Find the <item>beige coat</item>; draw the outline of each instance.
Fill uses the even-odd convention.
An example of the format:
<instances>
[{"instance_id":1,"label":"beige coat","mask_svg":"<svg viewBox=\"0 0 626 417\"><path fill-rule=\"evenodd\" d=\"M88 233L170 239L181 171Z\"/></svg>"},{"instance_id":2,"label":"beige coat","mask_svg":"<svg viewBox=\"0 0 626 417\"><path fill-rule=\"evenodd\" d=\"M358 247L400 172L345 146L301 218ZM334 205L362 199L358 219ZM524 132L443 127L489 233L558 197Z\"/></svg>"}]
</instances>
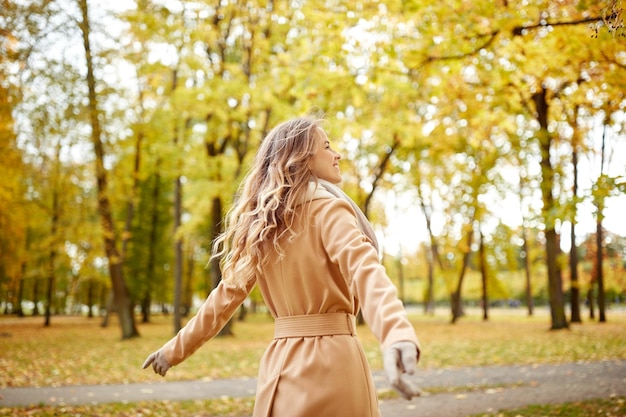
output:
<instances>
[{"instance_id":1,"label":"beige coat","mask_svg":"<svg viewBox=\"0 0 626 417\"><path fill-rule=\"evenodd\" d=\"M354 316L361 307L364 319L379 340L383 350L396 341L411 341L418 345L418 339L393 286L379 260L375 248L357 226L355 212L350 204L318 187L300 207L300 215L295 223L296 237L288 246L283 257L267 265L257 283L269 310L276 321L275 337L261 359L254 412L254 417L313 417L328 416L357 417L380 416L377 397L366 356L354 330ZM172 366L180 363L219 331L245 299L255 283L241 290L222 282L209 296L198 312L180 332L164 346L165 357Z\"/></svg>"}]
</instances>

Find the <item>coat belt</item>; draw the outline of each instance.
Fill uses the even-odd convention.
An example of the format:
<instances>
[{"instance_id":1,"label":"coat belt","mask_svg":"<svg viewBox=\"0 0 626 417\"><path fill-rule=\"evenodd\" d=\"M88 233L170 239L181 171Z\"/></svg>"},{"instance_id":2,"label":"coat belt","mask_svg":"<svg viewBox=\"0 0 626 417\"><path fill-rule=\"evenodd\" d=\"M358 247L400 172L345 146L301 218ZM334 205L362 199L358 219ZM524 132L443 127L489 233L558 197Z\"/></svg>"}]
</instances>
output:
<instances>
[{"instance_id":1,"label":"coat belt","mask_svg":"<svg viewBox=\"0 0 626 417\"><path fill-rule=\"evenodd\" d=\"M346 313L327 313L323 314L317 314L276 317L275 322L275 328L274 339L301 337L313 337L335 335L356 335L356 320L354 315Z\"/></svg>"}]
</instances>

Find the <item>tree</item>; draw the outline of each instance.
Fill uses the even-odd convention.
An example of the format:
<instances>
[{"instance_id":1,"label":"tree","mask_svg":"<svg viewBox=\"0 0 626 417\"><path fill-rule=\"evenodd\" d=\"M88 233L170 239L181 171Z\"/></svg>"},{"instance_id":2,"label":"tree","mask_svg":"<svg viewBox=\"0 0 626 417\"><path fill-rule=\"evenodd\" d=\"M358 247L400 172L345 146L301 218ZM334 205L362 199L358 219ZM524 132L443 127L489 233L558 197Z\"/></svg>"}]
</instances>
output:
<instances>
[{"instance_id":1,"label":"tree","mask_svg":"<svg viewBox=\"0 0 626 417\"><path fill-rule=\"evenodd\" d=\"M530 259L530 247L528 243L528 231L522 214L521 229L521 237L522 241L521 250L521 254L523 262L523 267L525 278L525 292L526 304L528 312L528 316L533 316L534 310L531 264ZM520 187L519 196L520 206L523 200L523 191L526 187L525 182L526 173L520 172L519 176L520 180L519 179ZM522 213L524 212L523 208L519 211Z\"/></svg>"},{"instance_id":2,"label":"tree","mask_svg":"<svg viewBox=\"0 0 626 417\"><path fill-rule=\"evenodd\" d=\"M579 141L577 137L579 134L576 118L571 123L574 128L574 137L572 141L572 155L573 177L572 192L574 204L574 212L571 218L570 239L571 243L569 261L571 289L570 288L571 296L570 302L571 308L571 316L570 321L574 323L581 323L580 306L580 286L578 272L578 246L576 242L576 204L578 200L578 155ZM574 109L575 118L577 117L578 107Z\"/></svg>"},{"instance_id":3,"label":"tree","mask_svg":"<svg viewBox=\"0 0 626 417\"><path fill-rule=\"evenodd\" d=\"M600 157L599 175L594 188L594 204L597 210L596 217L596 231L595 272L595 279L598 289L598 293L597 297L599 317L598 318L600 322L606 322L605 278L603 265L604 263L604 231L602 226L604 215L603 213L605 205L606 193L611 187L607 184L610 180L605 172L606 148L606 140L607 126L604 125L601 142Z\"/></svg>"},{"instance_id":4,"label":"tree","mask_svg":"<svg viewBox=\"0 0 626 417\"><path fill-rule=\"evenodd\" d=\"M480 266L482 286L482 292L481 301L483 309L483 320L488 320L489 316L488 312L489 310L488 282L489 280L488 267L488 263L483 233L482 231L479 231L480 234L479 239L479 250Z\"/></svg>"},{"instance_id":5,"label":"tree","mask_svg":"<svg viewBox=\"0 0 626 417\"><path fill-rule=\"evenodd\" d=\"M426 223L426 227L428 235L428 248L426 249L427 271L427 288L424 303L424 314L434 314L435 303L434 290L434 284L435 266L438 265L441 269L442 263L439 254L438 244L432 228L432 201L427 204L422 188L423 188L420 171L420 164L415 168L416 178L416 187L418 203L422 210Z\"/></svg>"},{"instance_id":6,"label":"tree","mask_svg":"<svg viewBox=\"0 0 626 417\"><path fill-rule=\"evenodd\" d=\"M7 88L2 124L9 130L6 155L0 155L11 178L0 185L0 248L13 243L2 236L15 236L18 249L11 260L1 254L2 297L45 302L46 289L93 297L103 275L102 250L112 259L95 237L93 219L78 209L100 203L100 217L119 255L130 304L140 300L146 321L152 303L171 304L175 268L180 315L187 310L182 299L199 275L219 281L218 263L205 270L212 238L221 231L221 222L252 153L273 124L316 108L327 115L329 135L344 155L345 187L381 231L387 222L384 197L400 191L415 195L415 213L426 216L430 256L425 306L433 306L435 284L445 277L450 295L457 291L461 302L463 259L472 268L482 235L485 297L496 292L497 274L505 253L513 252L526 272L526 300L531 315L534 295L544 289L531 280L547 261L566 271L558 243L564 221L572 222L572 242L580 238L575 204L606 201L620 187L614 173L606 173L591 190L584 176L571 168L574 157L583 164L600 152L589 145L589 121L601 118L618 133L617 116L623 107L625 63L617 30L622 11L602 14L606 4L540 1L514 5L509 2L437 2L433 0L355 4L345 0L322 5L317 2L199 2L142 0L115 18L125 30L118 36L90 36L93 69L86 84L84 66L72 61L73 53L56 54L56 41L64 40L73 52L75 10L64 9L59 2L7 3L0 25L2 40L2 88ZM94 145L94 131L82 125L98 116L103 159L109 216L103 215L104 206L90 183L93 152L84 153L86 134ZM500 202L519 195L520 223L503 232L506 217ZM576 309L575 244L570 252L572 310ZM171 212L176 177L180 188L176 230ZM84 85L96 85L97 93L87 107L82 105ZM555 255L548 257L545 236L556 242ZM473 222L475 243L467 246L469 223ZM61 301L49 293L49 313ZM69 160L63 156L79 152L84 161ZM5 208L22 203L22 215ZM544 254L536 256L537 240L544 244ZM99 15L90 31L98 34ZM567 275L563 274L560 287L567 289ZM92 1L92 17L100 11Z\"/></svg>"},{"instance_id":7,"label":"tree","mask_svg":"<svg viewBox=\"0 0 626 417\"><path fill-rule=\"evenodd\" d=\"M96 157L96 177L98 189L98 208L102 222L105 252L107 257L116 308L120 319L120 323L123 339L137 337L139 334L135 324L133 308L123 274L121 257L117 245L118 240L113 219L111 204L108 194L107 179L107 173L104 163L105 154L102 139L103 134L100 123L94 71L94 65L90 41L91 30L89 16L89 10L87 0L78 0L82 19L79 23L79 26L82 36L87 72L86 80L88 88L88 112L91 131L91 137Z\"/></svg>"},{"instance_id":8,"label":"tree","mask_svg":"<svg viewBox=\"0 0 626 417\"><path fill-rule=\"evenodd\" d=\"M16 146L16 136L14 132L14 121L12 111L20 97L20 92L17 86L4 82L0 84L0 164L3 168L3 180L0 184L0 248L0 288L1 296L5 301L5 313L14 312L21 314L21 297L23 286L23 277L25 261L26 231L23 208L15 211L15 207L24 207L25 184L20 179L24 177L26 167ZM15 5L5 2L1 5L7 12L0 20L0 80L10 80L10 63L23 59L15 45L15 35L6 21L15 11Z\"/></svg>"},{"instance_id":9,"label":"tree","mask_svg":"<svg viewBox=\"0 0 626 417\"><path fill-rule=\"evenodd\" d=\"M469 264L470 256L472 252L472 247L475 223L474 218L470 218L470 220L464 229L464 236L465 240L461 242L461 260L459 268L458 277L454 288L450 295L451 313L451 323L454 323L464 315L464 312L462 302L462 288L464 280ZM475 214L475 208L470 211Z\"/></svg>"},{"instance_id":10,"label":"tree","mask_svg":"<svg viewBox=\"0 0 626 417\"><path fill-rule=\"evenodd\" d=\"M24 206L26 202L23 197L26 191L22 179L27 168L23 163L20 153L15 146L15 136L13 132L13 119L11 113L12 91L7 88L0 86L0 164L3 168L5 178L0 184L0 248L0 286L5 302L5 314L12 313L22 314L21 306L24 274L27 250L27 232Z\"/></svg>"}]
</instances>

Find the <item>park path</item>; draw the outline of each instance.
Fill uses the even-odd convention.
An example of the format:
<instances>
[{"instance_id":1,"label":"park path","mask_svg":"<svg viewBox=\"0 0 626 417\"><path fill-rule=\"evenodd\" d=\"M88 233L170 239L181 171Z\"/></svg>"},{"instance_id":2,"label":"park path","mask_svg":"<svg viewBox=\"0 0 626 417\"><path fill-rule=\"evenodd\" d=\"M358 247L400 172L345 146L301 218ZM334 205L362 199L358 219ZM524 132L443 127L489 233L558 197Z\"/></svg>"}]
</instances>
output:
<instances>
[{"instance_id":1,"label":"park path","mask_svg":"<svg viewBox=\"0 0 626 417\"><path fill-rule=\"evenodd\" d=\"M494 413L499 410L514 409L533 404L559 403L616 396L626 396L626 360L615 360L591 362L505 366L471 367L444 369L421 370L411 379L425 391L425 396L408 401L397 399L381 401L382 417L461 417L481 413ZM26 388L7 388L0 391L0 407L11 407L31 405L80 405L113 402L129 402L163 400L188 400L217 398L227 396L237 397L254 395L256 381L252 378L246 379L207 380L176 382L135 383L131 384ZM388 389L384 376L377 372L374 377L378 389ZM428 389L433 389L436 393L428 394Z\"/></svg>"}]
</instances>

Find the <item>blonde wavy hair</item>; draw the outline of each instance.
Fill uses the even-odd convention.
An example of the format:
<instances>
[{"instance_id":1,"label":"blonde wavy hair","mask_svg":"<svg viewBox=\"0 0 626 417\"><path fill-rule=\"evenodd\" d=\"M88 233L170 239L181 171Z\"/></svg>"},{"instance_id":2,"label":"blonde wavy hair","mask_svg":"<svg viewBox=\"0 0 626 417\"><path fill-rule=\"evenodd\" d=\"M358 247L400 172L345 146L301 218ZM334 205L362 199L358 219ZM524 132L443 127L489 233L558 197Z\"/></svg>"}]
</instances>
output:
<instances>
[{"instance_id":1,"label":"blonde wavy hair","mask_svg":"<svg viewBox=\"0 0 626 417\"><path fill-rule=\"evenodd\" d=\"M262 265L276 254L280 257L285 253L281 244L286 238L288 243L294 236L293 225L296 206L303 201L308 190L308 184L311 179L317 180L310 171L309 162L317 149L318 143L316 139L323 119L306 116L284 122L272 129L262 142L256 154L252 167L241 184L233 206L227 214L225 222L225 231L214 241L211 259L220 259L223 279L228 282L233 282L242 287L260 275Z\"/></svg>"}]
</instances>

